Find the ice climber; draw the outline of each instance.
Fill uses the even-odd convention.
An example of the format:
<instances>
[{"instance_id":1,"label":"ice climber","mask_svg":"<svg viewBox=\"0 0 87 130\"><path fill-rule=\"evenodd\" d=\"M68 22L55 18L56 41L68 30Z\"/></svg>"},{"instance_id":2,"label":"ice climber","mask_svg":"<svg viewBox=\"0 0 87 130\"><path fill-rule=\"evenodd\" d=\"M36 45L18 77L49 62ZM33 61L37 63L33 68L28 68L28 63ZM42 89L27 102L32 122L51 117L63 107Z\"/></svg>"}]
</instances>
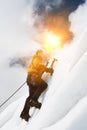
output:
<instances>
[{"instance_id":1,"label":"ice climber","mask_svg":"<svg viewBox=\"0 0 87 130\"><path fill-rule=\"evenodd\" d=\"M20 115L21 118L27 121L28 121L30 117L29 113L30 107L35 107L39 109L40 109L42 104L39 102L38 103L38 99L42 93L43 92L47 89L48 84L42 79L42 76L44 72L50 73L52 74L54 70L52 70L54 69L50 67L48 68L46 64L45 66L43 62L44 56L44 54L42 50L38 50L34 56L33 55L32 60L28 68L27 83L27 84L29 88L29 95L26 100L24 107Z\"/></svg>"}]
</instances>

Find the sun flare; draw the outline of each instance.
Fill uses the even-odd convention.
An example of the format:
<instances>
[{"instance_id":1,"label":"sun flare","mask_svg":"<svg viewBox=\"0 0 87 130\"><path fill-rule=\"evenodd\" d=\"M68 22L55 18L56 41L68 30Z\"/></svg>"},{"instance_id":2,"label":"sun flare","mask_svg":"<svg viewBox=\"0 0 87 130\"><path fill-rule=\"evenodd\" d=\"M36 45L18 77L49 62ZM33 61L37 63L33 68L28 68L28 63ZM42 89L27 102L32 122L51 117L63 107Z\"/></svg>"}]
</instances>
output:
<instances>
[{"instance_id":1,"label":"sun flare","mask_svg":"<svg viewBox=\"0 0 87 130\"><path fill-rule=\"evenodd\" d=\"M48 52L53 50L57 48L60 48L61 46L61 41L60 37L57 37L59 36L52 34L54 33L50 33L45 36L43 45L46 50L47 52L48 50Z\"/></svg>"}]
</instances>

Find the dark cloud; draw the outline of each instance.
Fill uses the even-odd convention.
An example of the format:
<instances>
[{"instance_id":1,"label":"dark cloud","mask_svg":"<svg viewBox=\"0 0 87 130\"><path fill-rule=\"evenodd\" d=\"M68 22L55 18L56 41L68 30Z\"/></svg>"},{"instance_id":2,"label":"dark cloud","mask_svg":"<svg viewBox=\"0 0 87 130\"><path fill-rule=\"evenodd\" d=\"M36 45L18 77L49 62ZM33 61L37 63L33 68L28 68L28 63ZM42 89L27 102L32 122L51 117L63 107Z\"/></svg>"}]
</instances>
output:
<instances>
[{"instance_id":1,"label":"dark cloud","mask_svg":"<svg viewBox=\"0 0 87 130\"><path fill-rule=\"evenodd\" d=\"M86 1L84 0L35 0L35 2L33 6L33 13L36 19L35 20L34 27L38 29L37 30L41 33L41 30L42 32L43 28L45 28L49 31L51 31L59 35L59 34L63 34L64 35L63 42L66 42L72 39L73 38L73 34L72 33L69 29L70 27L70 23L68 19L69 14L73 11L76 10L79 5L84 3Z\"/></svg>"},{"instance_id":2,"label":"dark cloud","mask_svg":"<svg viewBox=\"0 0 87 130\"><path fill-rule=\"evenodd\" d=\"M34 8L34 13L38 14L39 15L45 15L43 16L48 15L57 15L65 11L66 10L68 10L69 14L70 13L75 10L76 10L79 5L84 3L86 1L84 0L35 0L35 3L33 7L34 7L33 10Z\"/></svg>"},{"instance_id":3,"label":"dark cloud","mask_svg":"<svg viewBox=\"0 0 87 130\"><path fill-rule=\"evenodd\" d=\"M39 15L47 15L49 13L55 13L56 10L57 11L60 7L61 4L62 6L62 0L57 1L59 0L51 0L53 1L49 0L43 0L39 1L41 0L36 0L34 6L34 12L38 14ZM55 10L54 9L55 7Z\"/></svg>"},{"instance_id":4,"label":"dark cloud","mask_svg":"<svg viewBox=\"0 0 87 130\"><path fill-rule=\"evenodd\" d=\"M13 66L19 67L23 67L24 68L28 67L31 57L32 56L26 57L28 56L24 57L15 57L10 59L9 63L9 67L15 67Z\"/></svg>"},{"instance_id":5,"label":"dark cloud","mask_svg":"<svg viewBox=\"0 0 87 130\"><path fill-rule=\"evenodd\" d=\"M86 0L63 0L64 2L65 7L68 8L70 13L73 11L75 11L78 7L79 5L84 4Z\"/></svg>"}]
</instances>

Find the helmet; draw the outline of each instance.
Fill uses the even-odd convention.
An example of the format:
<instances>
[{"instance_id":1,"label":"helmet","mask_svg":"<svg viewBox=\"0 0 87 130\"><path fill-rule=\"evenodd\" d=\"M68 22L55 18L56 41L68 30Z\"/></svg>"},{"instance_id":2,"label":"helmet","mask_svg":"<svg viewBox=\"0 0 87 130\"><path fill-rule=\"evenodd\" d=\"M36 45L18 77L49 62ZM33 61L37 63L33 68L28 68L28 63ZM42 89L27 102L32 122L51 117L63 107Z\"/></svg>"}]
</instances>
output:
<instances>
[{"instance_id":1,"label":"helmet","mask_svg":"<svg viewBox=\"0 0 87 130\"><path fill-rule=\"evenodd\" d=\"M37 50L36 54L39 55L43 55L43 50Z\"/></svg>"}]
</instances>

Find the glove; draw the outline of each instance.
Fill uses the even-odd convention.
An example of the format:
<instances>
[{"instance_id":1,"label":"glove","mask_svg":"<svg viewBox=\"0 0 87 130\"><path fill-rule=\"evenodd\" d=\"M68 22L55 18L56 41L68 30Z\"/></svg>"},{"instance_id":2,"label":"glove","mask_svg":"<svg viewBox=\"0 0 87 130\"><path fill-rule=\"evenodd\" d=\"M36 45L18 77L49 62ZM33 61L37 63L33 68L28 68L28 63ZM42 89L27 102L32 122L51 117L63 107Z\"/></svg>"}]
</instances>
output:
<instances>
[{"instance_id":1,"label":"glove","mask_svg":"<svg viewBox=\"0 0 87 130\"><path fill-rule=\"evenodd\" d=\"M54 69L53 68L49 68L49 73L52 75L54 71Z\"/></svg>"}]
</instances>

